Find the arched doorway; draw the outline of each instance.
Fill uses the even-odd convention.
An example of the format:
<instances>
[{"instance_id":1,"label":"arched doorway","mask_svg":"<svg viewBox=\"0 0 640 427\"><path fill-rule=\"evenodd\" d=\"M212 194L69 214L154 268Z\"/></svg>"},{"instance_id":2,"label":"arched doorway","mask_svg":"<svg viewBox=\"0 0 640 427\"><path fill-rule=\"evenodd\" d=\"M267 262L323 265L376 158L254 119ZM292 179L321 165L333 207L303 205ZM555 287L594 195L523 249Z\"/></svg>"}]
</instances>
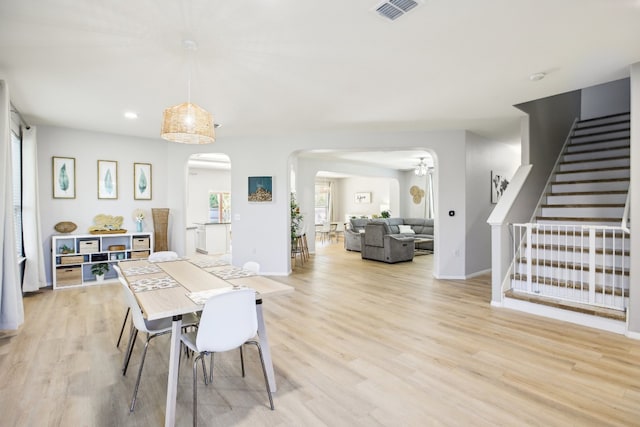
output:
<instances>
[{"instance_id":1,"label":"arched doorway","mask_svg":"<svg viewBox=\"0 0 640 427\"><path fill-rule=\"evenodd\" d=\"M231 164L230 159L227 155L219 153L200 153L191 155L188 161L188 168L186 205L186 256L196 253L231 253Z\"/></svg>"}]
</instances>

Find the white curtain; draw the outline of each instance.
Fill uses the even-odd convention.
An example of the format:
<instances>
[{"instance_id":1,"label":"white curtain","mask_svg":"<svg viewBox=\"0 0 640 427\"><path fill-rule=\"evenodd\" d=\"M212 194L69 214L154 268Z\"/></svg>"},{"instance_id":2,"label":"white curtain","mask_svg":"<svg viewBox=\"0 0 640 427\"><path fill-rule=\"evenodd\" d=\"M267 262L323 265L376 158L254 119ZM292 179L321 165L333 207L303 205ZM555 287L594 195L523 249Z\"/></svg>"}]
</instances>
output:
<instances>
[{"instance_id":1,"label":"white curtain","mask_svg":"<svg viewBox=\"0 0 640 427\"><path fill-rule=\"evenodd\" d=\"M427 196L425 200L426 207L425 218L434 218L434 202L433 179L433 170L429 169L427 176Z\"/></svg>"},{"instance_id":2,"label":"white curtain","mask_svg":"<svg viewBox=\"0 0 640 427\"><path fill-rule=\"evenodd\" d=\"M10 104L9 91L5 81L0 80L0 189L0 253L0 276L1 280L0 289L0 330L7 329L17 329L24 321L24 313L18 266L18 258L15 241L13 207L12 168L10 124Z\"/></svg>"},{"instance_id":3,"label":"white curtain","mask_svg":"<svg viewBox=\"0 0 640 427\"><path fill-rule=\"evenodd\" d=\"M327 219L328 223L333 221L334 209L334 201L333 188L333 184L330 180L327 185L328 189L328 208Z\"/></svg>"},{"instance_id":4,"label":"white curtain","mask_svg":"<svg viewBox=\"0 0 640 427\"><path fill-rule=\"evenodd\" d=\"M47 286L45 273L43 244L40 221L37 157L36 129L23 127L22 131L23 171L23 209L22 213L24 248L26 260L22 288L23 292L31 292Z\"/></svg>"}]
</instances>

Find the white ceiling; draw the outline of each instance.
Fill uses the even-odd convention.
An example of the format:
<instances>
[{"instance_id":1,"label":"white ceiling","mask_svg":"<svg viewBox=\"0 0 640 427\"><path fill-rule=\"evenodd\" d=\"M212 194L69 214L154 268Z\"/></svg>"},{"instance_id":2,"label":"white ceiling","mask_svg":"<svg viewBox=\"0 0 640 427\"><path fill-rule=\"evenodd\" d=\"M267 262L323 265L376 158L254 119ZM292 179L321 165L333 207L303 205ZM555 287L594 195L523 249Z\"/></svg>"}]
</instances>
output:
<instances>
[{"instance_id":1,"label":"white ceiling","mask_svg":"<svg viewBox=\"0 0 640 427\"><path fill-rule=\"evenodd\" d=\"M414 10L392 22L379 17L374 11L379 2L368 0L327 0L320 2L285 0L82 0L0 0L0 77L9 81L12 101L30 124L47 124L137 136L158 138L163 108L186 101L188 73L191 68L191 100L213 113L220 127L216 137L364 128L378 130L465 129L505 142L517 142L520 113L512 105L629 76L629 65L640 60L640 0L423 0ZM194 39L200 48L193 55L181 47L183 39ZM528 77L534 72L548 73L544 80L533 82ZM123 119L125 110L138 112L138 120Z\"/></svg>"}]
</instances>

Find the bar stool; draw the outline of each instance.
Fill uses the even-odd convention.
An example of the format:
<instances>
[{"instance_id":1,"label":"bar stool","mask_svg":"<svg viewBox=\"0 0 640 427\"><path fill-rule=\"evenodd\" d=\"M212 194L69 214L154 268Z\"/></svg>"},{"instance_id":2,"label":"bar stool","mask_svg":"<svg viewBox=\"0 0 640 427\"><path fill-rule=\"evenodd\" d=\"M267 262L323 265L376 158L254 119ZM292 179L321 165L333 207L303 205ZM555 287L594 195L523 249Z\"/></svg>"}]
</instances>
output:
<instances>
[{"instance_id":1,"label":"bar stool","mask_svg":"<svg viewBox=\"0 0 640 427\"><path fill-rule=\"evenodd\" d=\"M297 235L292 239L291 246L291 258L295 259L294 260L294 262L297 266L297 254L298 256L299 254L300 258L301 265L304 265L305 256L303 252L302 245L302 237L301 235Z\"/></svg>"},{"instance_id":2,"label":"bar stool","mask_svg":"<svg viewBox=\"0 0 640 427\"><path fill-rule=\"evenodd\" d=\"M305 231L300 237L300 241L302 254L305 261L308 261L310 257L307 240L306 231L305 229Z\"/></svg>"}]
</instances>

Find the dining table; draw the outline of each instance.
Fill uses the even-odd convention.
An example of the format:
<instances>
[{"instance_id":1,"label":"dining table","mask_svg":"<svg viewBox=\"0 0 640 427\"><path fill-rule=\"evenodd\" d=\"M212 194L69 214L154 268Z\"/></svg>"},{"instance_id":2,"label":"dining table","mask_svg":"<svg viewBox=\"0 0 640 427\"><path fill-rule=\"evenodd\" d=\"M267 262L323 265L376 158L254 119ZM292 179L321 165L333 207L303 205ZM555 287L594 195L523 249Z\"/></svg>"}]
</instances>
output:
<instances>
[{"instance_id":1,"label":"dining table","mask_svg":"<svg viewBox=\"0 0 640 427\"><path fill-rule=\"evenodd\" d=\"M172 326L165 414L165 426L174 426L175 422L182 315L202 311L205 300L218 293L223 293L239 287L247 287L256 290L256 306L258 325L258 340L262 348L269 386L273 394L277 390L271 353L267 336L261 299L292 293L294 288L253 272L231 265L226 261L209 256L203 256L162 262L150 262L146 260L127 260L118 262L121 272L136 297L145 317L149 320L172 318Z\"/></svg>"}]
</instances>

